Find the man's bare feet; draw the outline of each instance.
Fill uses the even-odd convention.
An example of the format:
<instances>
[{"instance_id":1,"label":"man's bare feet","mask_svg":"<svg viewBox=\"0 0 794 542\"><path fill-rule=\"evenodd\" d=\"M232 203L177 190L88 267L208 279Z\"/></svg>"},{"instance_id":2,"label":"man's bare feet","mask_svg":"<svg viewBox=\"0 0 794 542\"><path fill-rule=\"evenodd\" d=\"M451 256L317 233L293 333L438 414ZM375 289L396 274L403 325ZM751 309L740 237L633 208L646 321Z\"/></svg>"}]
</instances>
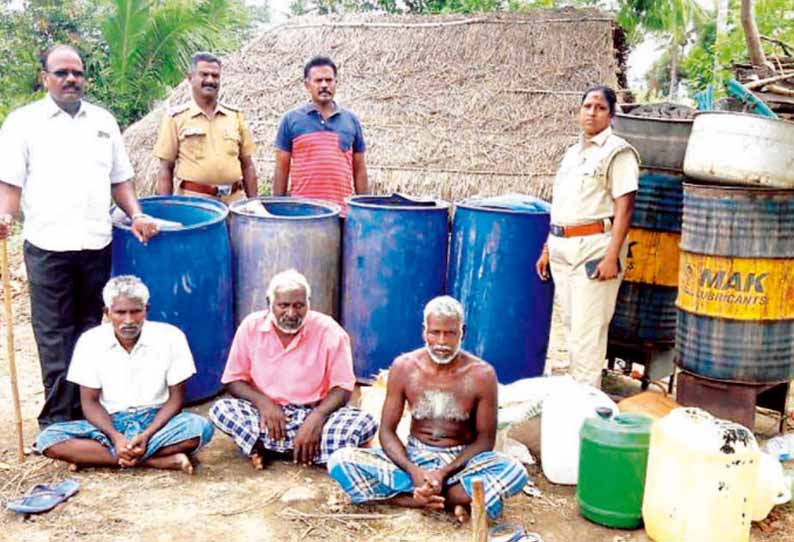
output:
<instances>
[{"instance_id":1,"label":"man's bare feet","mask_svg":"<svg viewBox=\"0 0 794 542\"><path fill-rule=\"evenodd\" d=\"M249 460L254 470L264 470L264 459L261 453L255 451L250 455Z\"/></svg>"},{"instance_id":2,"label":"man's bare feet","mask_svg":"<svg viewBox=\"0 0 794 542\"><path fill-rule=\"evenodd\" d=\"M454 514L458 521L463 524L467 523L470 519L470 511L468 507L463 505L456 505L454 508Z\"/></svg>"},{"instance_id":3,"label":"man's bare feet","mask_svg":"<svg viewBox=\"0 0 794 542\"><path fill-rule=\"evenodd\" d=\"M194 471L193 465L187 455L183 453L178 453L170 455L150 458L143 463L143 466L167 470L180 470L187 474L192 475Z\"/></svg>"}]
</instances>

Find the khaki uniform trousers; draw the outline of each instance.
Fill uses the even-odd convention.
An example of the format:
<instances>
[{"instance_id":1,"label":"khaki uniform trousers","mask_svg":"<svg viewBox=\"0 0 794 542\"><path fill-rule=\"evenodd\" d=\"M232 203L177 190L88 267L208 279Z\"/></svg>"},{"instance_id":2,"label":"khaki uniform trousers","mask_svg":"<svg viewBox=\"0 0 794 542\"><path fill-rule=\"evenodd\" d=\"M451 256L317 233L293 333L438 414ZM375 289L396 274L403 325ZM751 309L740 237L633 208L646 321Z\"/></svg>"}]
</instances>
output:
<instances>
[{"instance_id":1,"label":"khaki uniform trousers","mask_svg":"<svg viewBox=\"0 0 794 542\"><path fill-rule=\"evenodd\" d=\"M608 330L614 311L618 292L623 276L627 246L625 241L621 251L621 271L617 278L604 281L589 279L585 269L585 262L604 258L611 237L609 233L592 235L565 238L550 235L548 242L551 274L555 284L555 290L562 311L570 362L570 374L577 382L599 387L606 357Z\"/></svg>"}]
</instances>

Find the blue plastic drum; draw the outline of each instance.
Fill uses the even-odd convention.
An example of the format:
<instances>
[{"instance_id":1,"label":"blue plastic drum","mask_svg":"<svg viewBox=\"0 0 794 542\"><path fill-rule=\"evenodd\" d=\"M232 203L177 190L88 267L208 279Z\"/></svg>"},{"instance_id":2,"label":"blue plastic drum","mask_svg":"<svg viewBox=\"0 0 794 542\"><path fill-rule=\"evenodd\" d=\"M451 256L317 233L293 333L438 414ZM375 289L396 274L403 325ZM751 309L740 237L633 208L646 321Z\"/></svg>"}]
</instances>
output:
<instances>
[{"instance_id":1,"label":"blue plastic drum","mask_svg":"<svg viewBox=\"0 0 794 542\"><path fill-rule=\"evenodd\" d=\"M186 384L186 402L195 403L217 394L221 388L220 378L224 368L233 335L231 254L226 219L229 210L223 203L196 197L172 196L160 196L141 199L140 204L144 213L167 222L161 223L161 233L144 246L132 234L128 224L114 223L112 251L112 275L132 274L140 277L149 288L151 295L148 319L170 323L178 327L186 334L198 371Z\"/></svg>"},{"instance_id":2,"label":"blue plastic drum","mask_svg":"<svg viewBox=\"0 0 794 542\"><path fill-rule=\"evenodd\" d=\"M534 266L549 233L550 205L539 199L521 194L482 199L472 199L456 205L452 231L451 249L448 270L448 292L463 304L466 315L467 327L463 348L494 365L500 383L509 383L522 378L538 376L543 373L550 330L554 291L552 282L540 281Z\"/></svg>"},{"instance_id":3,"label":"blue plastic drum","mask_svg":"<svg viewBox=\"0 0 794 542\"><path fill-rule=\"evenodd\" d=\"M343 325L351 337L356 377L360 380L370 380L382 369L387 369L398 354L414 350L422 345L422 315L425 304L433 298L444 293L448 239L448 203L436 200L420 201L398 195L388 196L356 196L348 199L348 213L344 224L341 317Z\"/></svg>"}]
</instances>

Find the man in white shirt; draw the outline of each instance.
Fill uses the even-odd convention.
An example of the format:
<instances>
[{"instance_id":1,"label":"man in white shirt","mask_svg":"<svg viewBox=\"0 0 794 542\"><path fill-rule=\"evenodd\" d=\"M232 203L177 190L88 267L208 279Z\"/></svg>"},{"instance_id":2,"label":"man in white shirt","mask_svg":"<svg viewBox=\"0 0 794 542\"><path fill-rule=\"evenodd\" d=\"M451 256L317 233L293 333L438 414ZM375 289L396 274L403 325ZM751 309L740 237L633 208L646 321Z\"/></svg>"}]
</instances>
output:
<instances>
[{"instance_id":1,"label":"man in white shirt","mask_svg":"<svg viewBox=\"0 0 794 542\"><path fill-rule=\"evenodd\" d=\"M37 436L37 447L45 456L69 462L75 469L81 466L133 467L140 466L193 472L193 466L187 454L193 454L212 439L213 425L202 416L182 411L185 383L196 371L185 335L175 326L165 323L146 321L149 295L148 289L138 277L124 274L109 280L102 293L109 322L85 332L77 342L67 379L80 387L80 394L85 420L55 423Z\"/></svg>"},{"instance_id":2,"label":"man in white shirt","mask_svg":"<svg viewBox=\"0 0 794 542\"><path fill-rule=\"evenodd\" d=\"M116 121L107 111L82 100L84 81L83 64L77 52L69 46L55 46L44 56L42 80L49 93L45 98L15 110L9 115L0 131L0 239L6 238L21 207L24 215L24 255L29 281L32 323L38 350L45 393L45 403L38 418L41 429L54 422L81 418L78 390L65 379L76 340L86 330L100 323L102 312L101 288L110 276L111 254L110 247L112 226L110 214L111 198L133 219L132 231L143 243L158 232L156 224L142 213L132 183L133 171Z\"/></svg>"}]
</instances>

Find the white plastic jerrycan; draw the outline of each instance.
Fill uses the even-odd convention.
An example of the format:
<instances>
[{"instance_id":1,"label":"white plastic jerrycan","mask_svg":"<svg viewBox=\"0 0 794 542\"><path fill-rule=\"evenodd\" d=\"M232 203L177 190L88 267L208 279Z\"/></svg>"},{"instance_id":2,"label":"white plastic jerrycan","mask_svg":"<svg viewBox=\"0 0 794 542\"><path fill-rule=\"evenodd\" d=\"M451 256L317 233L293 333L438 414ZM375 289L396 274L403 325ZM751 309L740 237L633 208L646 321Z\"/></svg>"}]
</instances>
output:
<instances>
[{"instance_id":1,"label":"white plastic jerrycan","mask_svg":"<svg viewBox=\"0 0 794 542\"><path fill-rule=\"evenodd\" d=\"M754 436L747 428L735 423L715 418L705 411L695 408L678 408L654 424L651 435L642 512L647 534L656 542L748 542L755 499L760 452Z\"/></svg>"},{"instance_id":2,"label":"white plastic jerrycan","mask_svg":"<svg viewBox=\"0 0 794 542\"><path fill-rule=\"evenodd\" d=\"M572 380L568 386L562 387L544 400L541 415L541 460L543 472L549 481L558 484L576 485L578 477L580 443L579 432L586 418L597 416L596 408L607 407L615 416L619 411L616 404L603 392L591 386L578 383Z\"/></svg>"},{"instance_id":3,"label":"white plastic jerrycan","mask_svg":"<svg viewBox=\"0 0 794 542\"><path fill-rule=\"evenodd\" d=\"M766 518L774 506L786 503L791 499L791 490L788 479L785 477L783 467L779 460L769 454L761 452L751 516L752 521L760 521Z\"/></svg>"}]
</instances>

